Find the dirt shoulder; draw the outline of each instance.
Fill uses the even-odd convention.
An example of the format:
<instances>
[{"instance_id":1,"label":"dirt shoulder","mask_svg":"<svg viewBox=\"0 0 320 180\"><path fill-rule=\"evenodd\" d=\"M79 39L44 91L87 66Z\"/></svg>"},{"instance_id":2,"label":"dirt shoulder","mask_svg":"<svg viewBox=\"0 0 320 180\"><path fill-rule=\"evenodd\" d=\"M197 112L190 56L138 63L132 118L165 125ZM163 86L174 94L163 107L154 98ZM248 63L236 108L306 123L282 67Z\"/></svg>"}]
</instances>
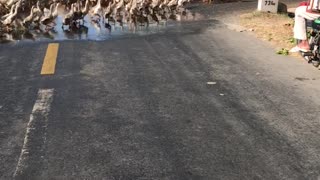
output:
<instances>
[{"instance_id":1,"label":"dirt shoulder","mask_svg":"<svg viewBox=\"0 0 320 180\"><path fill-rule=\"evenodd\" d=\"M216 4L212 5L213 12L208 13L210 17L218 20L222 22L228 26L228 28L240 32L249 33L258 38L271 44L275 49L275 53L278 51L283 49L288 50L295 46L295 41L293 38L293 28L294 20L291 16L290 18L287 13L280 14L266 13L256 11L258 1L246 0L230 3ZM281 0L279 2L285 5L287 9L291 9L297 7L301 0ZM297 54L292 54L295 56Z\"/></svg>"},{"instance_id":2,"label":"dirt shoulder","mask_svg":"<svg viewBox=\"0 0 320 180\"><path fill-rule=\"evenodd\" d=\"M243 26L247 31L251 31L257 38L261 39L270 43L278 50L285 50L286 55L288 50L295 46L296 43L293 37L293 31L294 19L287 14L289 13L277 13L279 14L260 12L255 11L247 13L241 13L240 18L239 25ZM298 6L296 2L289 3L285 4L288 9Z\"/></svg>"},{"instance_id":3,"label":"dirt shoulder","mask_svg":"<svg viewBox=\"0 0 320 180\"><path fill-rule=\"evenodd\" d=\"M240 25L244 27L246 31L252 32L258 38L271 43L276 49L286 49L288 50L295 46L295 40L293 37L293 30L294 20L285 14L277 14L258 12L253 12L249 13L243 14L240 17Z\"/></svg>"},{"instance_id":4,"label":"dirt shoulder","mask_svg":"<svg viewBox=\"0 0 320 180\"><path fill-rule=\"evenodd\" d=\"M244 0L228 3L220 3L224 0L211 0L215 3L212 4L196 3L189 5L190 10L200 13L209 19L214 19L220 21L230 29L236 31L251 34L259 39L264 41L270 44L275 48L274 52L276 52L283 49L287 51L294 47L296 43L293 37L293 29L294 19L287 14L278 14L258 12L257 9L258 4L257 0ZM288 10L289 9L296 8L302 0L280 0L279 3L284 4ZM297 54L293 54L291 55L297 56Z\"/></svg>"}]
</instances>

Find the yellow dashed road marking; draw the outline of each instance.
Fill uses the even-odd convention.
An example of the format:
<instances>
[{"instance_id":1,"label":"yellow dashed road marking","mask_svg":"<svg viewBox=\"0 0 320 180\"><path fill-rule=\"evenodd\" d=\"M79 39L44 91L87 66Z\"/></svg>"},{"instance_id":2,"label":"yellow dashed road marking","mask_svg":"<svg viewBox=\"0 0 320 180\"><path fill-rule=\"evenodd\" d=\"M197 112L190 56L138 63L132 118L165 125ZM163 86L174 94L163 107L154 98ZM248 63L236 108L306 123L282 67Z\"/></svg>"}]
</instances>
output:
<instances>
[{"instance_id":1,"label":"yellow dashed road marking","mask_svg":"<svg viewBox=\"0 0 320 180\"><path fill-rule=\"evenodd\" d=\"M44 60L42 67L41 74L42 75L51 75L55 73L55 69L57 56L58 54L59 44L57 43L50 43L48 46Z\"/></svg>"}]
</instances>

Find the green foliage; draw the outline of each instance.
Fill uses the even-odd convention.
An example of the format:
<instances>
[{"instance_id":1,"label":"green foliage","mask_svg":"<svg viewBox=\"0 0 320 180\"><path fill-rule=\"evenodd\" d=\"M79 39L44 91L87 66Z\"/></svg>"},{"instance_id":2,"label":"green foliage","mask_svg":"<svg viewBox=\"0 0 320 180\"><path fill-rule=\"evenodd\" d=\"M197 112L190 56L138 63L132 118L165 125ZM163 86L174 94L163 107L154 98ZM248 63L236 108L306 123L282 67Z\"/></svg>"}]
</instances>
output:
<instances>
[{"instance_id":1,"label":"green foliage","mask_svg":"<svg viewBox=\"0 0 320 180\"><path fill-rule=\"evenodd\" d=\"M310 39L311 37L311 30L308 30L307 33L307 38Z\"/></svg>"},{"instance_id":2,"label":"green foliage","mask_svg":"<svg viewBox=\"0 0 320 180\"><path fill-rule=\"evenodd\" d=\"M291 37L290 39L289 37L289 42L292 44L296 44L297 42L295 38Z\"/></svg>"},{"instance_id":3,"label":"green foliage","mask_svg":"<svg viewBox=\"0 0 320 180\"><path fill-rule=\"evenodd\" d=\"M276 53L280 55L286 55L284 56L289 55L289 50L284 48L282 48L282 49L277 51Z\"/></svg>"}]
</instances>

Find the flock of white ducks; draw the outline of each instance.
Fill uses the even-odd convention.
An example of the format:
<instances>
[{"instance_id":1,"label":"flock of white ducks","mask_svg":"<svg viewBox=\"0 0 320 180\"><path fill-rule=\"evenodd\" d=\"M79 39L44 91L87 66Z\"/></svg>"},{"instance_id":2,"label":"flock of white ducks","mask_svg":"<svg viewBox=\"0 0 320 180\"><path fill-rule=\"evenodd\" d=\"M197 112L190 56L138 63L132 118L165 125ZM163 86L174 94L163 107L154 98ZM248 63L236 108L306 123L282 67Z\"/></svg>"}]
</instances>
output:
<instances>
[{"instance_id":1,"label":"flock of white ducks","mask_svg":"<svg viewBox=\"0 0 320 180\"><path fill-rule=\"evenodd\" d=\"M160 21L165 21L173 14L186 12L183 6L190 0L0 0L0 33L7 33L17 29L21 30L40 29L44 31L48 31L56 26L56 21L58 16L61 16L62 28L65 29L69 29L78 28L86 22L84 19L87 15L91 23L101 24L104 24L106 28L110 28L111 24L116 25L116 23L122 27L124 22L133 27L140 25L147 25L151 22L159 24Z\"/></svg>"}]
</instances>

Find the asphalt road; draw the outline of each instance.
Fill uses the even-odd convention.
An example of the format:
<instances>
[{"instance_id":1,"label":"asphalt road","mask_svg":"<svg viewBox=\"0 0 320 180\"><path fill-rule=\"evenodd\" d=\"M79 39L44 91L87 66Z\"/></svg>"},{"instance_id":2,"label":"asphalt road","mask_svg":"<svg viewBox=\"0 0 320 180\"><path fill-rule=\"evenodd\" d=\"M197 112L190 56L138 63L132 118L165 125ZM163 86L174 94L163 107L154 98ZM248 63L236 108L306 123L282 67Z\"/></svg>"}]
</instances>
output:
<instances>
[{"instance_id":1,"label":"asphalt road","mask_svg":"<svg viewBox=\"0 0 320 180\"><path fill-rule=\"evenodd\" d=\"M231 31L218 21L210 20L178 24L164 32L148 35L123 36L105 41L68 41L60 42L55 75L43 76L40 72L49 42L29 43L19 43L15 45L0 45L0 179L7 179L170 179L174 180L199 179L273 179L304 179L317 180L320 176L320 113L319 109L320 71L299 59L275 55L274 50L266 44L255 39L249 34Z\"/></svg>"}]
</instances>

